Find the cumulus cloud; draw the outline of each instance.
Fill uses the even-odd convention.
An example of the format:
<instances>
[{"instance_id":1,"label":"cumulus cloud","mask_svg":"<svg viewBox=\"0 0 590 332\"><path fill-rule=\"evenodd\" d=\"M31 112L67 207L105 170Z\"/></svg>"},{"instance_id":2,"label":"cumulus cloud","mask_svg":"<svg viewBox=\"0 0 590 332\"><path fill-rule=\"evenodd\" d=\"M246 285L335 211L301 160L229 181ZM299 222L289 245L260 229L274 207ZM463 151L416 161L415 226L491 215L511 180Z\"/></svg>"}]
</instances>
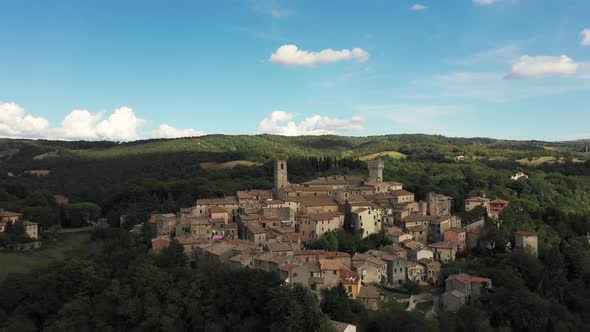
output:
<instances>
[{"instance_id":1,"label":"cumulus cloud","mask_svg":"<svg viewBox=\"0 0 590 332\"><path fill-rule=\"evenodd\" d=\"M355 116L348 119L339 119L316 115L309 117L298 123L292 120L295 118L294 114L284 111L278 110L272 112L270 116L265 118L260 122L258 131L261 133L290 136L307 135L318 135L333 134L339 131L359 131L364 129L363 124L365 120L359 116Z\"/></svg>"},{"instance_id":2,"label":"cumulus cloud","mask_svg":"<svg viewBox=\"0 0 590 332\"><path fill-rule=\"evenodd\" d=\"M424 5L420 4L415 4L409 8L411 9L409 10L415 11L419 11L426 10L428 7Z\"/></svg>"},{"instance_id":3,"label":"cumulus cloud","mask_svg":"<svg viewBox=\"0 0 590 332\"><path fill-rule=\"evenodd\" d=\"M21 138L73 139L128 141L139 139L138 129L146 122L137 117L133 109L126 107L118 108L106 118L104 112L93 114L86 110L75 110L68 114L61 123L61 127L51 127L49 121L41 117L36 117L26 114L25 109L14 103L0 103L0 137Z\"/></svg>"},{"instance_id":4,"label":"cumulus cloud","mask_svg":"<svg viewBox=\"0 0 590 332\"><path fill-rule=\"evenodd\" d=\"M290 44L292 45L284 45L278 48L270 57L270 61L285 66L300 66L313 67L319 64L333 63L337 62L354 60L358 62L366 62L369 58L369 53L360 48L354 48L350 50L346 49L341 50L325 49L319 52L315 52L300 50L296 45Z\"/></svg>"},{"instance_id":5,"label":"cumulus cloud","mask_svg":"<svg viewBox=\"0 0 590 332\"><path fill-rule=\"evenodd\" d=\"M15 103L0 103L0 136L13 138L18 137L34 137L42 135L49 129L49 122L44 118L27 115L24 109Z\"/></svg>"},{"instance_id":6,"label":"cumulus cloud","mask_svg":"<svg viewBox=\"0 0 590 332\"><path fill-rule=\"evenodd\" d=\"M582 39L581 44L584 46L590 46L590 29L584 29L581 33Z\"/></svg>"},{"instance_id":7,"label":"cumulus cloud","mask_svg":"<svg viewBox=\"0 0 590 332\"><path fill-rule=\"evenodd\" d=\"M178 129L174 127L167 124L161 124L158 129L152 131L151 136L153 138L172 138L189 137L200 136L204 134L203 132L193 129Z\"/></svg>"},{"instance_id":8,"label":"cumulus cloud","mask_svg":"<svg viewBox=\"0 0 590 332\"><path fill-rule=\"evenodd\" d=\"M494 4L497 0L473 0L473 3L477 5L484 6L490 5Z\"/></svg>"},{"instance_id":9,"label":"cumulus cloud","mask_svg":"<svg viewBox=\"0 0 590 332\"><path fill-rule=\"evenodd\" d=\"M507 76L507 78L523 79L532 78L541 78L551 76L571 76L577 73L580 64L574 62L572 59L565 55L557 56L532 56L524 55L512 64L511 72Z\"/></svg>"}]
</instances>

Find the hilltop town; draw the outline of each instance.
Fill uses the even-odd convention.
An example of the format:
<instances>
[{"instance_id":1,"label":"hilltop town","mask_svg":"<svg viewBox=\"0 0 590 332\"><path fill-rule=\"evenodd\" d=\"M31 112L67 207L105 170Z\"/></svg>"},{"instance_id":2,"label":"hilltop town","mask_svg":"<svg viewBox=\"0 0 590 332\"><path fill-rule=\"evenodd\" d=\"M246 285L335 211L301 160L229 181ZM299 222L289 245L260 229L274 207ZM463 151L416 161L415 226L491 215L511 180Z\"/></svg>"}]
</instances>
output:
<instances>
[{"instance_id":1,"label":"hilltop town","mask_svg":"<svg viewBox=\"0 0 590 332\"><path fill-rule=\"evenodd\" d=\"M302 284L320 296L322 290L342 285L349 297L361 300L368 309L379 309L385 288L401 288L409 282L423 286L445 286L438 309L454 311L466 303L493 289L492 279L464 274L453 274L442 280L441 266L454 260L458 255L477 246L479 237L485 223L485 217L466 223L452 213L452 197L429 191L424 201L416 201L414 194L404 189L403 183L383 181L384 160L368 160L368 176L335 176L319 178L299 184L289 183L287 160L278 160L274 167L274 189L240 190L235 195L218 198L198 199L193 207L184 208L175 214L152 214L149 223L156 225L156 237L152 239L152 251L159 251L177 243L182 246L191 266L198 267L202 262L215 261L237 268L253 268L276 273L286 285ZM375 237L385 239L387 245L364 252L347 252L313 249L315 243L324 236L336 231L345 231L360 239ZM465 211L484 208L487 217L500 227L502 222L502 214L509 201L479 197L470 197L465 200ZM537 255L537 234L533 232L516 232L515 237L515 250Z\"/></svg>"}]
</instances>

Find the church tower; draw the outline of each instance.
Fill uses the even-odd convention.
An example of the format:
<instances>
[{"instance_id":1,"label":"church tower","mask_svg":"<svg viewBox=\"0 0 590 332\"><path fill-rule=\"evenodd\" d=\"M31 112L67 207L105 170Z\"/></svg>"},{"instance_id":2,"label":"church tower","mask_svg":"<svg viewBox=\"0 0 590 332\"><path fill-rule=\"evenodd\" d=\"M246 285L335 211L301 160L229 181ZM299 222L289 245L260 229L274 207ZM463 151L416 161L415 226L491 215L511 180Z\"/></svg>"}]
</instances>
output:
<instances>
[{"instance_id":1,"label":"church tower","mask_svg":"<svg viewBox=\"0 0 590 332\"><path fill-rule=\"evenodd\" d=\"M383 182L383 177L384 161L379 159L377 160L372 160L368 161L369 178L369 182Z\"/></svg>"},{"instance_id":2,"label":"church tower","mask_svg":"<svg viewBox=\"0 0 590 332\"><path fill-rule=\"evenodd\" d=\"M275 194L278 194L279 190L284 187L288 186L288 182L287 161L285 160L279 160L275 162L274 175L274 188Z\"/></svg>"}]
</instances>

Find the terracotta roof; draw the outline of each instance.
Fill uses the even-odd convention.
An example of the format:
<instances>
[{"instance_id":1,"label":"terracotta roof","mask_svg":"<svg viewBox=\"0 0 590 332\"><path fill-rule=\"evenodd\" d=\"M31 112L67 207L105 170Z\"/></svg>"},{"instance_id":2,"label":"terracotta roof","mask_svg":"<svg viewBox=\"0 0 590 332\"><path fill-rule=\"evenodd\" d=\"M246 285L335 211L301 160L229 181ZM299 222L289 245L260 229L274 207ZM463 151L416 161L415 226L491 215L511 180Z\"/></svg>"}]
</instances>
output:
<instances>
[{"instance_id":1,"label":"terracotta roof","mask_svg":"<svg viewBox=\"0 0 590 332\"><path fill-rule=\"evenodd\" d=\"M407 223L412 222L431 221L431 220L435 219L435 217L426 215L416 214L410 214L410 215L401 219L402 222Z\"/></svg>"},{"instance_id":2,"label":"terracotta roof","mask_svg":"<svg viewBox=\"0 0 590 332\"><path fill-rule=\"evenodd\" d=\"M294 232L284 233L282 240L284 242L298 242L300 239L300 233Z\"/></svg>"},{"instance_id":3,"label":"terracotta roof","mask_svg":"<svg viewBox=\"0 0 590 332\"><path fill-rule=\"evenodd\" d=\"M301 265L293 264L287 264L285 265L280 267L280 270L285 271L290 271L299 266Z\"/></svg>"},{"instance_id":4,"label":"terracotta roof","mask_svg":"<svg viewBox=\"0 0 590 332\"><path fill-rule=\"evenodd\" d=\"M428 244L428 247L432 248L441 249L451 249L455 248L455 244L453 242L449 241L441 241L443 242L431 243L433 244Z\"/></svg>"},{"instance_id":5,"label":"terracotta roof","mask_svg":"<svg viewBox=\"0 0 590 332\"><path fill-rule=\"evenodd\" d=\"M390 254L386 253L383 253L380 258L381 260L386 261L395 261L401 259L401 258L395 255Z\"/></svg>"},{"instance_id":6,"label":"terracotta roof","mask_svg":"<svg viewBox=\"0 0 590 332\"><path fill-rule=\"evenodd\" d=\"M449 275L448 279L460 281L460 282L464 283L479 282L477 283L486 282L491 282L491 279L488 278L474 277L470 275L466 274L456 274L454 275Z\"/></svg>"},{"instance_id":7,"label":"terracotta roof","mask_svg":"<svg viewBox=\"0 0 590 332\"><path fill-rule=\"evenodd\" d=\"M441 264L439 262L432 259L423 258L419 260L418 259L418 263L425 265L437 265L439 268Z\"/></svg>"},{"instance_id":8,"label":"terracotta roof","mask_svg":"<svg viewBox=\"0 0 590 332\"><path fill-rule=\"evenodd\" d=\"M236 195L239 200L256 199L265 200L272 199L272 190L260 189L254 189L250 190L247 190L237 191Z\"/></svg>"},{"instance_id":9,"label":"terracotta roof","mask_svg":"<svg viewBox=\"0 0 590 332\"><path fill-rule=\"evenodd\" d=\"M490 200L490 199L482 197L471 197L473 198L468 198L464 201L469 202L489 202Z\"/></svg>"},{"instance_id":10,"label":"terracotta roof","mask_svg":"<svg viewBox=\"0 0 590 332\"><path fill-rule=\"evenodd\" d=\"M212 213L228 213L228 210L226 208L215 206L214 206L209 209L209 211Z\"/></svg>"},{"instance_id":11,"label":"terracotta roof","mask_svg":"<svg viewBox=\"0 0 590 332\"><path fill-rule=\"evenodd\" d=\"M361 287L360 291L357 297L363 299L379 299L380 295L379 290L375 287L371 285L369 285Z\"/></svg>"},{"instance_id":12,"label":"terracotta roof","mask_svg":"<svg viewBox=\"0 0 590 332\"><path fill-rule=\"evenodd\" d=\"M327 252L324 250L297 250L299 251L295 251L294 255L296 256L301 255L313 255L324 254Z\"/></svg>"},{"instance_id":13,"label":"terracotta roof","mask_svg":"<svg viewBox=\"0 0 590 332\"><path fill-rule=\"evenodd\" d=\"M285 201L291 201L298 202L303 205L307 207L318 206L338 206L337 202L332 198L328 196L301 196L297 197L288 197Z\"/></svg>"},{"instance_id":14,"label":"terracotta roof","mask_svg":"<svg viewBox=\"0 0 590 332\"><path fill-rule=\"evenodd\" d=\"M515 234L521 236L538 236L538 233L534 232L526 231L516 231Z\"/></svg>"},{"instance_id":15,"label":"terracotta roof","mask_svg":"<svg viewBox=\"0 0 590 332\"><path fill-rule=\"evenodd\" d=\"M490 200L490 204L501 204L505 205L510 203L509 202L505 200L500 199L496 199L491 201Z\"/></svg>"},{"instance_id":16,"label":"terracotta roof","mask_svg":"<svg viewBox=\"0 0 590 332\"><path fill-rule=\"evenodd\" d=\"M340 269L340 277L342 282L347 283L357 283L359 279L359 275L356 273L348 269L341 266Z\"/></svg>"},{"instance_id":17,"label":"terracotta roof","mask_svg":"<svg viewBox=\"0 0 590 332\"><path fill-rule=\"evenodd\" d=\"M390 193L395 196L397 197L401 196L405 196L414 195L414 193L408 191L403 189L399 189L397 190L391 190Z\"/></svg>"},{"instance_id":18,"label":"terracotta roof","mask_svg":"<svg viewBox=\"0 0 590 332\"><path fill-rule=\"evenodd\" d=\"M270 252L277 252L294 251L293 247L290 243L284 242L272 242L274 243L270 243L266 244L266 246Z\"/></svg>"},{"instance_id":19,"label":"terracotta roof","mask_svg":"<svg viewBox=\"0 0 590 332\"><path fill-rule=\"evenodd\" d=\"M325 257L328 259L346 258L350 258L351 257L350 254L344 252L336 251L328 251L325 253Z\"/></svg>"},{"instance_id":20,"label":"terracotta roof","mask_svg":"<svg viewBox=\"0 0 590 332\"><path fill-rule=\"evenodd\" d=\"M339 271L341 266L341 263L337 261L333 260L325 260L321 259L320 261L319 259L320 269L320 270L324 270Z\"/></svg>"},{"instance_id":21,"label":"terracotta roof","mask_svg":"<svg viewBox=\"0 0 590 332\"><path fill-rule=\"evenodd\" d=\"M353 262L354 261L363 261L367 263L370 263L374 265L381 266L386 264L383 260L367 254L357 254L352 257Z\"/></svg>"},{"instance_id":22,"label":"terracotta roof","mask_svg":"<svg viewBox=\"0 0 590 332\"><path fill-rule=\"evenodd\" d=\"M338 217L344 216L344 214L339 212L329 212L325 213L316 213L308 214L307 217L312 220L316 221L320 221L331 220Z\"/></svg>"},{"instance_id":23,"label":"terracotta roof","mask_svg":"<svg viewBox=\"0 0 590 332\"><path fill-rule=\"evenodd\" d=\"M246 228L251 232L255 234L266 233L265 229L260 225L258 223L250 222L246 222L245 225Z\"/></svg>"},{"instance_id":24,"label":"terracotta roof","mask_svg":"<svg viewBox=\"0 0 590 332\"><path fill-rule=\"evenodd\" d=\"M409 232L425 232L427 229L427 227L423 225L419 225L415 226L408 227L405 229Z\"/></svg>"},{"instance_id":25,"label":"terracotta roof","mask_svg":"<svg viewBox=\"0 0 590 332\"><path fill-rule=\"evenodd\" d=\"M384 247L387 250L394 252L402 252L406 250L400 246L396 245L388 245Z\"/></svg>"},{"instance_id":26,"label":"terracotta roof","mask_svg":"<svg viewBox=\"0 0 590 332\"><path fill-rule=\"evenodd\" d=\"M233 196L226 196L223 198L216 198L200 199L196 201L197 206L198 205L233 205L238 204L237 199Z\"/></svg>"}]
</instances>

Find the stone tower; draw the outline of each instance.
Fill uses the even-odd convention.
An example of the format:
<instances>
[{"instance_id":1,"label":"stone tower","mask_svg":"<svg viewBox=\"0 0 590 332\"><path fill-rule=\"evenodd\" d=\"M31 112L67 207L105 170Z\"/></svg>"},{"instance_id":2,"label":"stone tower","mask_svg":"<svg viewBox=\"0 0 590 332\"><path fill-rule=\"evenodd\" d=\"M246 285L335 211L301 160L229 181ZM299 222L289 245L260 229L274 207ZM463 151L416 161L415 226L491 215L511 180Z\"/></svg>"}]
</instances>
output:
<instances>
[{"instance_id":1,"label":"stone tower","mask_svg":"<svg viewBox=\"0 0 590 332\"><path fill-rule=\"evenodd\" d=\"M368 161L369 178L369 182L383 182L383 177L384 161L379 159L377 160L372 160Z\"/></svg>"},{"instance_id":2,"label":"stone tower","mask_svg":"<svg viewBox=\"0 0 590 332\"><path fill-rule=\"evenodd\" d=\"M287 161L285 160L279 160L275 162L274 175L274 190L277 195L278 191L282 188L288 186L288 182Z\"/></svg>"}]
</instances>

